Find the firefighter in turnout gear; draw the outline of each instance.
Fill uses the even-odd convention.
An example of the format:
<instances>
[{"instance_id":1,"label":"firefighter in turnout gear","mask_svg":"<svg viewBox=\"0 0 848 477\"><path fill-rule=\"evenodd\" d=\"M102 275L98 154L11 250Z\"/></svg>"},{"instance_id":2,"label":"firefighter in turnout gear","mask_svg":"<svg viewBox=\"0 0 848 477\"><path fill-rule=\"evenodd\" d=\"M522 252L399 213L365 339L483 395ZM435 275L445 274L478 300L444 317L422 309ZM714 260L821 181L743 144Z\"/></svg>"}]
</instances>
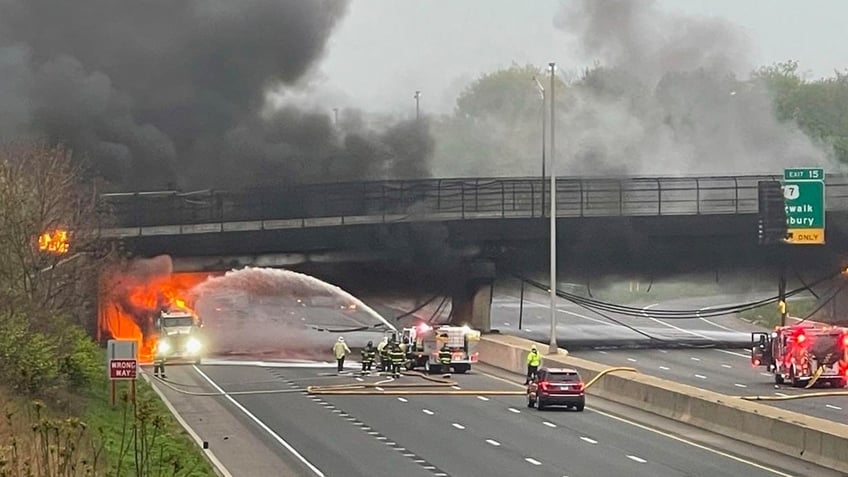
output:
<instances>
[{"instance_id":1,"label":"firefighter in turnout gear","mask_svg":"<svg viewBox=\"0 0 848 477\"><path fill-rule=\"evenodd\" d=\"M451 364L452 354L450 349L445 342L440 349L438 354L439 362L441 366L442 371L445 375L445 377L449 377L451 370Z\"/></svg>"},{"instance_id":2,"label":"firefighter in turnout gear","mask_svg":"<svg viewBox=\"0 0 848 477\"><path fill-rule=\"evenodd\" d=\"M389 349L388 344L388 338L384 336L383 338L377 346L377 353L380 358L380 371L385 372L389 370L389 364L388 353Z\"/></svg>"},{"instance_id":3,"label":"firefighter in turnout gear","mask_svg":"<svg viewBox=\"0 0 848 477\"><path fill-rule=\"evenodd\" d=\"M158 341L154 347L154 376L164 379L166 378L165 369L165 363L166 359L164 350Z\"/></svg>"},{"instance_id":4,"label":"firefighter in turnout gear","mask_svg":"<svg viewBox=\"0 0 848 477\"><path fill-rule=\"evenodd\" d=\"M376 352L374 347L372 341L369 341L366 346L361 351L362 374L370 373L375 357Z\"/></svg>"},{"instance_id":5,"label":"firefighter in turnout gear","mask_svg":"<svg viewBox=\"0 0 848 477\"><path fill-rule=\"evenodd\" d=\"M401 349L399 344L395 342L392 346L388 353L391 364L391 372L392 376L396 378L400 377L401 368L403 365L406 359L405 353Z\"/></svg>"}]
</instances>

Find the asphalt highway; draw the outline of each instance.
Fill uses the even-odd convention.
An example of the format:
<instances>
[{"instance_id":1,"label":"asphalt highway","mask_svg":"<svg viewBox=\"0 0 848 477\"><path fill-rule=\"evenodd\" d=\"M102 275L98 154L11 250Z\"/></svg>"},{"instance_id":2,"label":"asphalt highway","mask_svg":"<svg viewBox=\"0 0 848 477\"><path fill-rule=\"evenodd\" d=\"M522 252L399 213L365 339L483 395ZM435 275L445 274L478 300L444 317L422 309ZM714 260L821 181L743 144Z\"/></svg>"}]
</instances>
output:
<instances>
[{"instance_id":1,"label":"asphalt highway","mask_svg":"<svg viewBox=\"0 0 848 477\"><path fill-rule=\"evenodd\" d=\"M793 459L688 428L661 430L658 423L643 421L637 410L612 411L590 398L585 412L559 411L542 412L527 408L524 396L345 396L309 395L303 391L307 385L360 382L353 376L335 376L332 368L263 364L256 366L214 365L171 367L169 378L174 382L205 382L206 388L234 394L215 397L185 397L189 400L215 400L228 410L267 447L284 468L300 470L297 475L354 476L397 475L412 476L511 476L515 475L566 476L627 475L632 476L718 476L837 475ZM482 367L471 374L455 376L460 390L522 390L515 376L487 374L492 371ZM247 475L237 469L229 469L233 475ZM401 383L420 378L401 377ZM228 456L219 456L224 463Z\"/></svg>"},{"instance_id":2,"label":"asphalt highway","mask_svg":"<svg viewBox=\"0 0 848 477\"><path fill-rule=\"evenodd\" d=\"M816 392L840 390L826 387L803 389L783 385L775 387L773 376L762 367L753 368L747 348L721 349L704 345L722 346L721 340L733 340L750 344L751 332L764 330L733 316L678 320L654 318L650 314L651 308L672 309L700 309L761 299L764 295L751 294L734 296L682 298L644 305L642 318L609 314L614 318L661 340L652 341L646 337L570 303L560 300L558 307L558 341L572 352L574 356L613 366L632 366L644 373L725 394L739 396L783 396L808 395ZM493 302L493 325L503 331L547 343L549 339L550 322L548 297L535 292L525 293L524 316L521 330L517 328L518 298L509 294L500 294ZM814 397L784 401L760 401L765 404L848 424L848 396L841 397ZM624 344L624 349L611 349L615 344ZM661 349L675 344L675 349Z\"/></svg>"}]
</instances>

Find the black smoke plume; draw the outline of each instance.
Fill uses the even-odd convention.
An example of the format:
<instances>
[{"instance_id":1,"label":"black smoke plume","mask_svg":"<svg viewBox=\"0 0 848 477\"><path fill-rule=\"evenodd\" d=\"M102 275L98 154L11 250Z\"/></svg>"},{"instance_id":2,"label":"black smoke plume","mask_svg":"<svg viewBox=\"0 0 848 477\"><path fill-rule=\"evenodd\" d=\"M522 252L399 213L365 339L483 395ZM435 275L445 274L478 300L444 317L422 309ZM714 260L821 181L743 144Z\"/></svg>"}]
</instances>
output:
<instances>
[{"instance_id":1,"label":"black smoke plume","mask_svg":"<svg viewBox=\"0 0 848 477\"><path fill-rule=\"evenodd\" d=\"M293 108L267 113L266 96L271 89L297 86L323 54L330 34L347 10L347 0L242 0L233 2L213 0L111 2L106 0L0 0L0 136L7 139L35 136L66 143L82 154L99 174L128 190L172 185L225 187L397 176L425 175L431 146L426 122L405 123L379 131L366 130L347 134L336 127L328 115Z\"/></svg>"}]
</instances>

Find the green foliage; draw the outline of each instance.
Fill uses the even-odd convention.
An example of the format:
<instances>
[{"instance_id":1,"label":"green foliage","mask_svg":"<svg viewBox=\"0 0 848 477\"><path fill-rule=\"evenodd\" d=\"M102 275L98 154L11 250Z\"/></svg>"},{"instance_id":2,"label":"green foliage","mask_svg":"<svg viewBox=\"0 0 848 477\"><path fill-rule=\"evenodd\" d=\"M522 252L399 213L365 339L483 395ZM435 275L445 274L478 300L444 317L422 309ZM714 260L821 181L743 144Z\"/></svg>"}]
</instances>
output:
<instances>
[{"instance_id":1,"label":"green foliage","mask_svg":"<svg viewBox=\"0 0 848 477\"><path fill-rule=\"evenodd\" d=\"M85 419L98 433L98 445L103 447L106 463L113 471L112 475L124 477L139 476L207 477L215 475L209 464L198 451L196 445L183 430L148 384L140 380L137 384L135 404L129 392L129 383L119 383L119 398L115 407L109 401L107 381L105 377L98 380L97 392L91 393Z\"/></svg>"},{"instance_id":2,"label":"green foliage","mask_svg":"<svg viewBox=\"0 0 848 477\"><path fill-rule=\"evenodd\" d=\"M53 320L53 333L48 333L34 330L30 321L19 315L13 315L4 319L0 327L0 376L5 384L13 390L29 396L37 396L55 391L65 383L73 387L86 386L103 369L98 347L83 330L60 319Z\"/></svg>"},{"instance_id":3,"label":"green foliage","mask_svg":"<svg viewBox=\"0 0 848 477\"><path fill-rule=\"evenodd\" d=\"M755 73L755 78L765 82L772 96L776 113L781 121L795 121L802 130L812 138L821 142L832 148L834 156L841 162L848 163L848 74L837 72L835 76L811 81L805 79L798 73L798 62L789 61L762 68Z\"/></svg>"}]
</instances>

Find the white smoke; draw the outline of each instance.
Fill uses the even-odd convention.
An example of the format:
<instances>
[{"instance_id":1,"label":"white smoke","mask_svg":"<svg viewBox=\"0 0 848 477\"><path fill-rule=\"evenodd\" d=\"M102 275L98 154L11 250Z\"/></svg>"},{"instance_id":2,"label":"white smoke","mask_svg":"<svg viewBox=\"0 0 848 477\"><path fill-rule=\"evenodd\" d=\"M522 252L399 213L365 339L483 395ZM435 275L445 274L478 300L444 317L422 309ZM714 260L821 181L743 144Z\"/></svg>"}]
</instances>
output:
<instances>
[{"instance_id":1,"label":"white smoke","mask_svg":"<svg viewBox=\"0 0 848 477\"><path fill-rule=\"evenodd\" d=\"M283 357L313 357L325 355L339 336L344 336L351 347L363 346L367 341L377 341L385 330L396 329L388 321L364 303L340 288L308 275L286 270L249 267L228 272L224 275L212 278L195 287L191 292L195 309L204 322L213 350L218 353L231 353L255 355L273 355Z\"/></svg>"}]
</instances>

